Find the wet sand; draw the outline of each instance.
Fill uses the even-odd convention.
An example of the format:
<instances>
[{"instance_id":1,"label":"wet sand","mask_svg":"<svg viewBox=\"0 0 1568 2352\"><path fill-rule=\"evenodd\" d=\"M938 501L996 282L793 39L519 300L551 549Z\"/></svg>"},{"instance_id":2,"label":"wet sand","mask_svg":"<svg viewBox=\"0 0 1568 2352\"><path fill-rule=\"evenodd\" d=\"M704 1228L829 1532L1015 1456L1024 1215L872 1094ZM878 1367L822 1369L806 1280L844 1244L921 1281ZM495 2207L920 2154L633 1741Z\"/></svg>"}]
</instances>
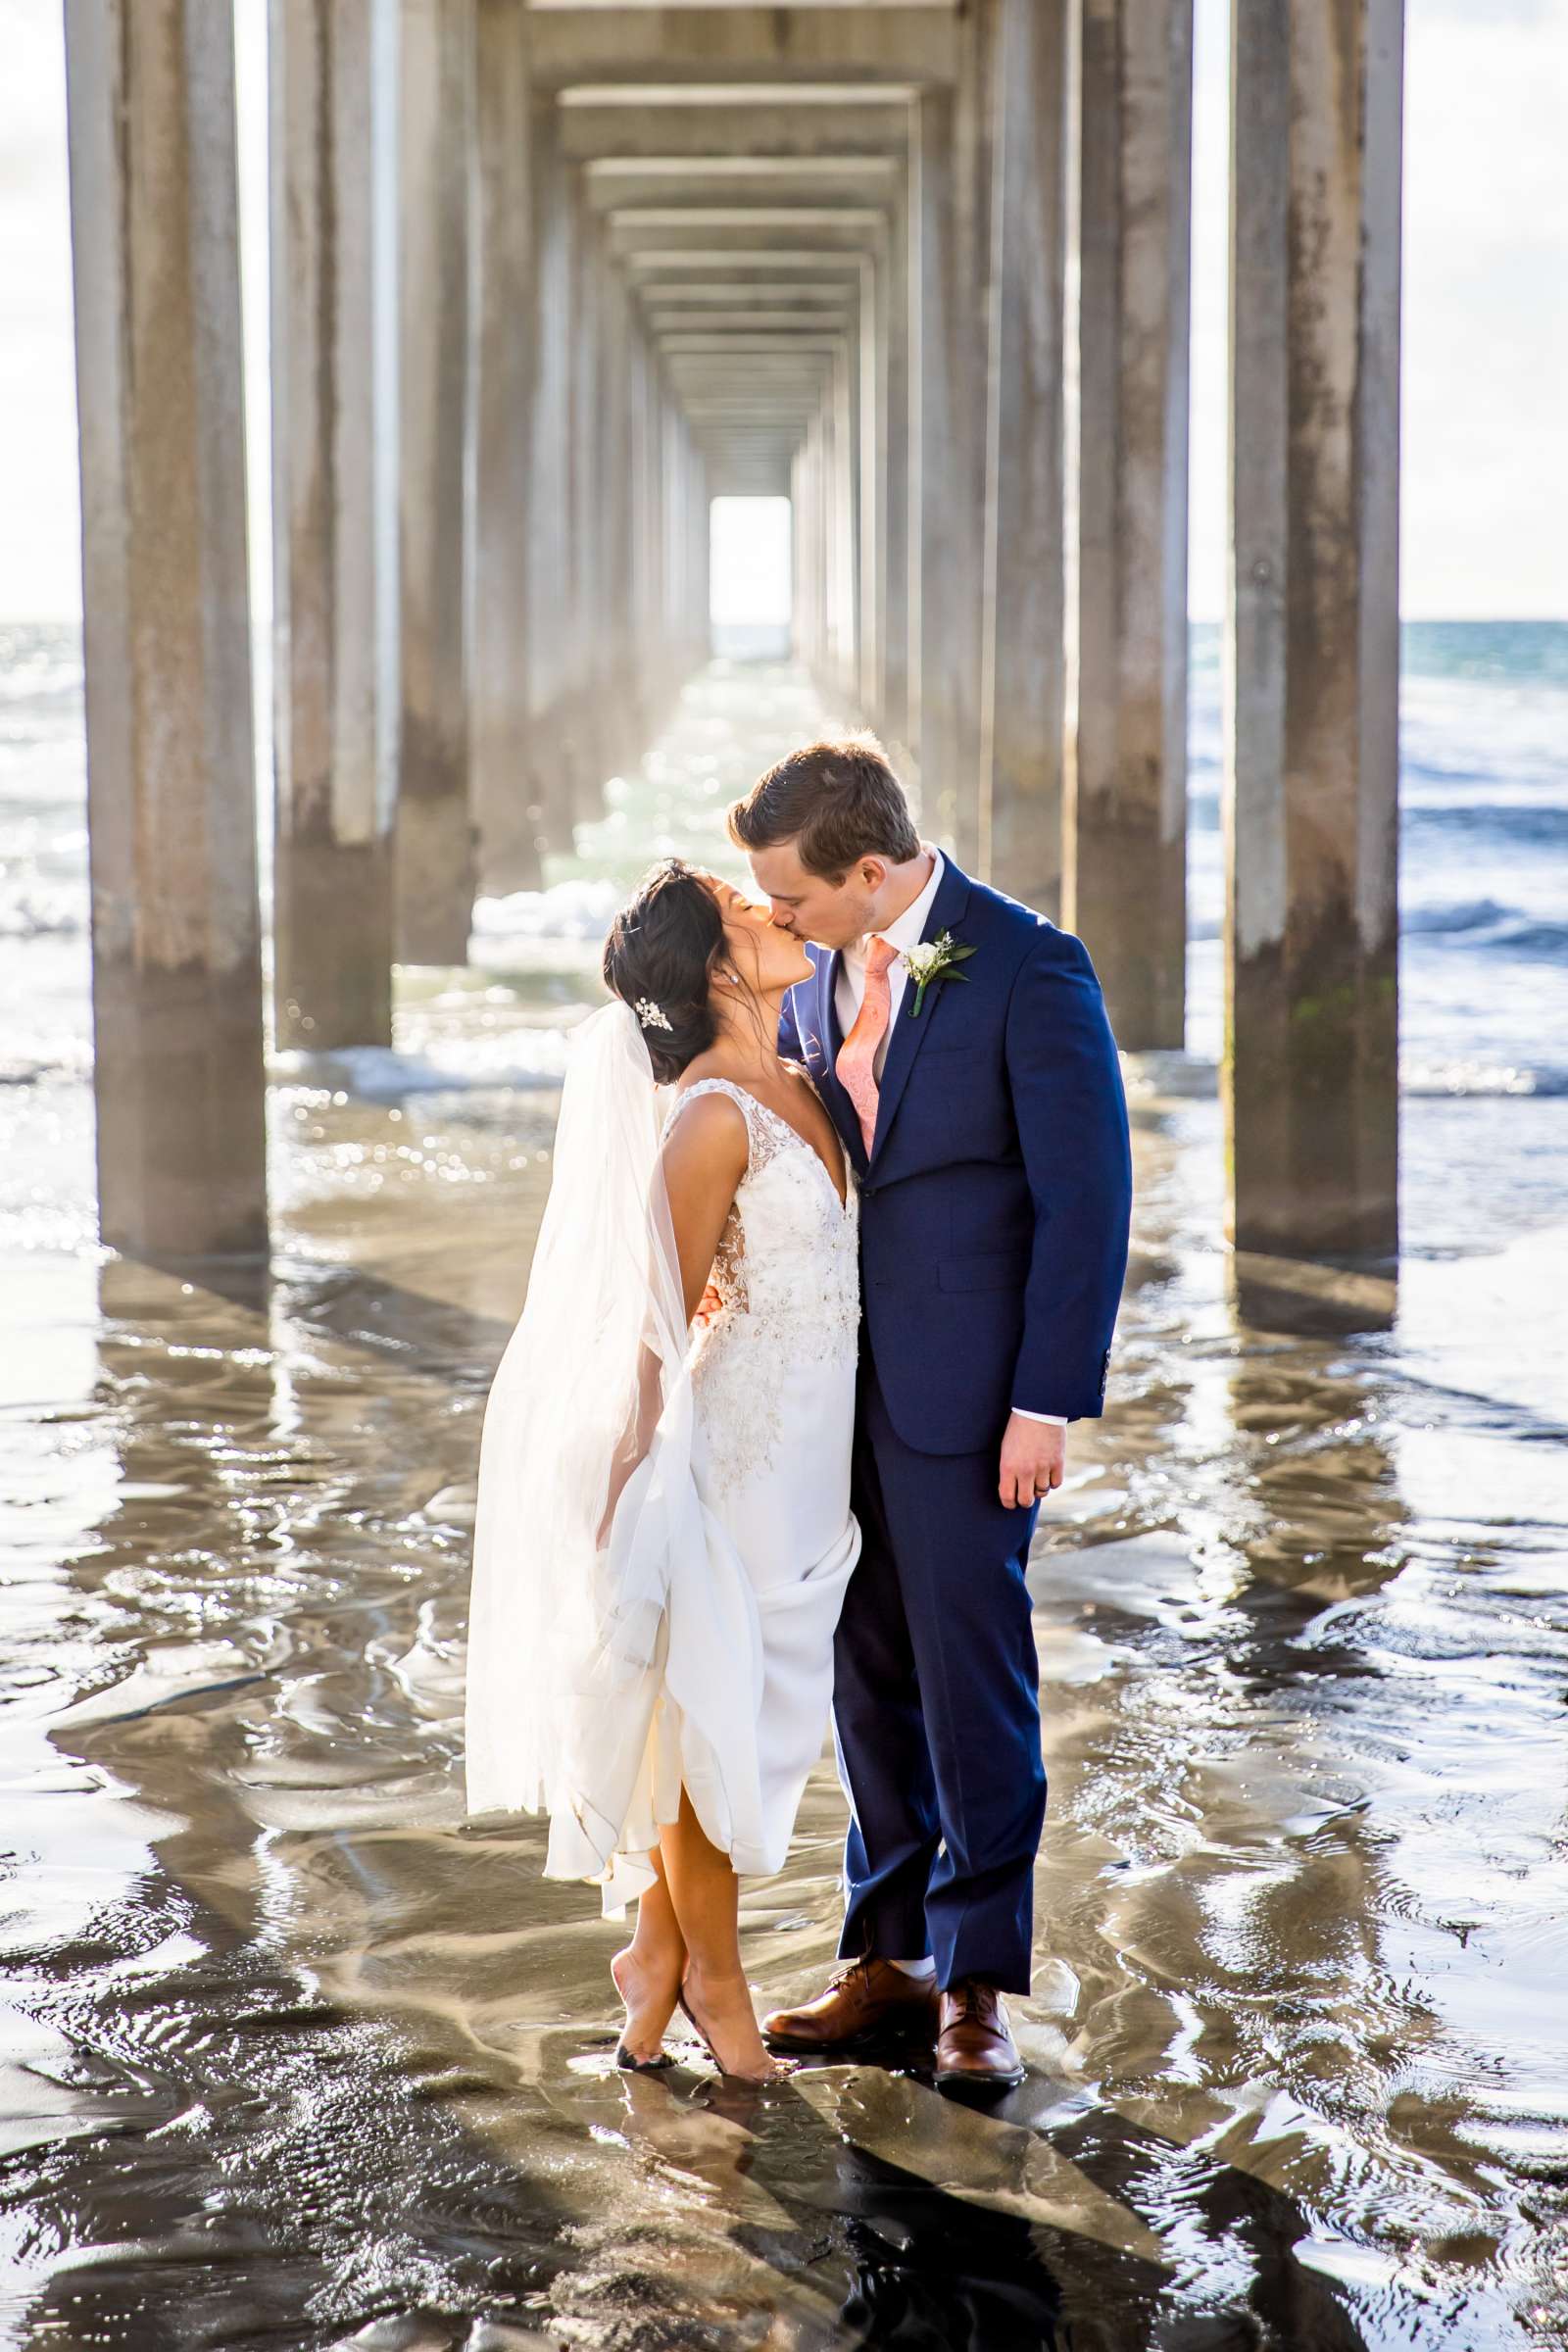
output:
<instances>
[{"instance_id":1,"label":"wet sand","mask_svg":"<svg viewBox=\"0 0 1568 2352\"><path fill-rule=\"evenodd\" d=\"M689 2042L670 2078L619 2076L606 1963L618 1938L591 1892L541 1882L542 1826L463 1827L459 1711L473 1465L486 1382L517 1307L547 1178L555 1095L471 1084L490 1041L541 1052L592 994L590 945L513 943L471 973L410 980L398 1039L411 1059L467 1053L463 1091L368 1097L297 1068L273 1093L275 1264L203 1285L84 1247L90 1110L79 1081L7 1112L12 1168L0 1397L8 1699L0 1730L9 1871L0 2125L0 2327L21 2346L714 2346L1450 2347L1568 2345L1568 1481L1560 1318L1568 1234L1537 1223L1411 1247L1397 1287L1230 1258L1220 1246L1220 1134L1210 1070L1176 1057L1130 1064L1139 1194L1135 1251L1104 1422L1072 1431L1068 1484L1043 1526L1033 1568L1052 1802L1038 1870L1036 1988L1015 2010L1029 2082L989 2115L945 2103L918 2074L824 2065L764 2095L717 2082ZM707 684L591 850L611 872L627 840L703 846L760 744L802 716L804 691ZM808 1789L788 1870L744 1893L749 1972L769 2004L815 1985L833 1953L844 1806L826 1757ZM1418 1102L1421 1169L1483 1149L1481 1104Z\"/></svg>"}]
</instances>

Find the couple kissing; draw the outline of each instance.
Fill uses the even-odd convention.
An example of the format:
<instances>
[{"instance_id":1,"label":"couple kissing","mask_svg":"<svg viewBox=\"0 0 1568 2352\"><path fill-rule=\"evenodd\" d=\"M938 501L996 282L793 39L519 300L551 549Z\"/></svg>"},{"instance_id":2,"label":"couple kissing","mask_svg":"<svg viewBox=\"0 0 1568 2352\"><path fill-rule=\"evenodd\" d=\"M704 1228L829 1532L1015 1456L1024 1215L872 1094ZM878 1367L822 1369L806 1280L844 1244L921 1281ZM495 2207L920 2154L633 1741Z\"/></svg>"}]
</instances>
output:
<instances>
[{"instance_id":1,"label":"couple kissing","mask_svg":"<svg viewBox=\"0 0 1568 2352\"><path fill-rule=\"evenodd\" d=\"M1127 1251L1131 1164L1119 1061L1090 956L1075 937L961 870L917 833L904 790L874 738L858 734L792 753L728 812L756 895L674 859L658 866L612 922L603 959L611 1002L574 1032L546 1208L522 1314L490 1392L481 1451L467 1669L467 1807L548 1812L547 1875L595 1882L611 1917L636 1902L635 1932L611 1968L625 2013L617 2063L658 2070L678 2009L725 2073L768 2082L804 2055L907 2053L956 2095L994 2097L1023 2078L1004 1997L1030 1989L1033 1870L1047 1803L1026 1561L1041 1503L1061 1481L1070 1422L1100 1415ZM740 1955L739 1879L778 1872L830 1715L849 1812L840 1966L818 1998L758 2018Z\"/></svg>"}]
</instances>

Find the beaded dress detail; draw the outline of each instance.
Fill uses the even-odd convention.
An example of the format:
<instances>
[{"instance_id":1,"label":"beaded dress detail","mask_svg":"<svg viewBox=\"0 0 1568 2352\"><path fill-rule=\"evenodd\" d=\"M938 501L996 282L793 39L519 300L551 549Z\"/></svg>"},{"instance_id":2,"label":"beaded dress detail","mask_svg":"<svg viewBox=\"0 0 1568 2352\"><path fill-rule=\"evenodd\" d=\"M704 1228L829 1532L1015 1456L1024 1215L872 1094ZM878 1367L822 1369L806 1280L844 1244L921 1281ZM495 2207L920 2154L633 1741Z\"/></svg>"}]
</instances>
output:
<instances>
[{"instance_id":1,"label":"beaded dress detail","mask_svg":"<svg viewBox=\"0 0 1568 2352\"><path fill-rule=\"evenodd\" d=\"M823 1749L831 1698L833 1636L861 1537L849 1505L859 1315L858 1193L849 1168L844 1203L821 1156L785 1119L730 1080L694 1083L671 1106L664 1132L700 1095L719 1093L734 1102L746 1120L750 1155L715 1256L711 1280L720 1303L694 1334L691 1356L695 1470L705 1502L730 1542L755 1603L756 1647L750 1670L760 1675L754 1753L712 1756L707 1766L694 1753L689 1727L662 1731L661 1745L680 1748L687 1781L754 1788L760 1799L762 1855L743 1866L774 1871L782 1865L806 1779ZM708 1670L722 1677L746 1670L744 1661L717 1654Z\"/></svg>"},{"instance_id":2,"label":"beaded dress detail","mask_svg":"<svg viewBox=\"0 0 1568 2352\"><path fill-rule=\"evenodd\" d=\"M782 1116L731 1081L710 1078L694 1085L671 1106L670 1123L689 1102L706 1094L721 1094L736 1103L747 1123L750 1158L716 1251L711 1282L721 1304L696 1335L692 1358L698 1412L707 1437L710 1472L715 1488L734 1488L775 1467L793 1373L804 1373L853 1396L859 1313L858 1248L858 1201L853 1175L846 1167L848 1198L841 1205L834 1182L819 1154Z\"/></svg>"}]
</instances>

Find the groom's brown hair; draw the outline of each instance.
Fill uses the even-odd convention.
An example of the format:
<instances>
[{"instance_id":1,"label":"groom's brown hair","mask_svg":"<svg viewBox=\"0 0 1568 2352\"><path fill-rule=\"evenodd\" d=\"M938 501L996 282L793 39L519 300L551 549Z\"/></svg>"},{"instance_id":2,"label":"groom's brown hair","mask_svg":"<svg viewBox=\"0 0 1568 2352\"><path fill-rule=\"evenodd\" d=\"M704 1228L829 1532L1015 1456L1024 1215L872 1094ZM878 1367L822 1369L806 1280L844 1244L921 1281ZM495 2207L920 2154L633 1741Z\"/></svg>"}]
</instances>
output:
<instances>
[{"instance_id":1,"label":"groom's brown hair","mask_svg":"<svg viewBox=\"0 0 1568 2352\"><path fill-rule=\"evenodd\" d=\"M875 855L902 865L917 857L921 846L905 793L875 734L860 730L839 738L822 740L794 751L760 778L748 795L727 811L730 838L743 849L760 850L793 842L802 866L809 873L838 881L864 856Z\"/></svg>"}]
</instances>

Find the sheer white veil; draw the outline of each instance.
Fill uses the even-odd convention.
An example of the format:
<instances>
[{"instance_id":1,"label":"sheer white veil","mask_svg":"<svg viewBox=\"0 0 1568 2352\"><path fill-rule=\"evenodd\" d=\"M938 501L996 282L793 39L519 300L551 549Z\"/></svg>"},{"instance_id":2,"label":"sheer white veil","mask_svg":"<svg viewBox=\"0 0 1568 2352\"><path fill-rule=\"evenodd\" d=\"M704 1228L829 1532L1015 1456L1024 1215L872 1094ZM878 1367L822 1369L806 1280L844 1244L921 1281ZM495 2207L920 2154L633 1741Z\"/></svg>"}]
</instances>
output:
<instances>
[{"instance_id":1,"label":"sheer white veil","mask_svg":"<svg viewBox=\"0 0 1568 2352\"><path fill-rule=\"evenodd\" d=\"M556 1142L551 1192L538 1238L524 1310L500 1365L484 1415L466 1688L468 1811L547 1807L552 1817L548 1875L598 1880L610 1910L652 1881L646 1858L660 1823L672 1817L684 1769L711 1838L744 1848L760 1796L710 1786L702 1717L760 1700L746 1659L760 1655L747 1581L698 1494L687 1315L662 1165L660 1097L638 1017L618 1001L589 1016L574 1033ZM670 1682L669 1578L672 1561L699 1563L703 1606L726 1624L738 1671L733 1694L691 1693L679 1736L687 1756L662 1750L654 1720Z\"/></svg>"}]
</instances>

